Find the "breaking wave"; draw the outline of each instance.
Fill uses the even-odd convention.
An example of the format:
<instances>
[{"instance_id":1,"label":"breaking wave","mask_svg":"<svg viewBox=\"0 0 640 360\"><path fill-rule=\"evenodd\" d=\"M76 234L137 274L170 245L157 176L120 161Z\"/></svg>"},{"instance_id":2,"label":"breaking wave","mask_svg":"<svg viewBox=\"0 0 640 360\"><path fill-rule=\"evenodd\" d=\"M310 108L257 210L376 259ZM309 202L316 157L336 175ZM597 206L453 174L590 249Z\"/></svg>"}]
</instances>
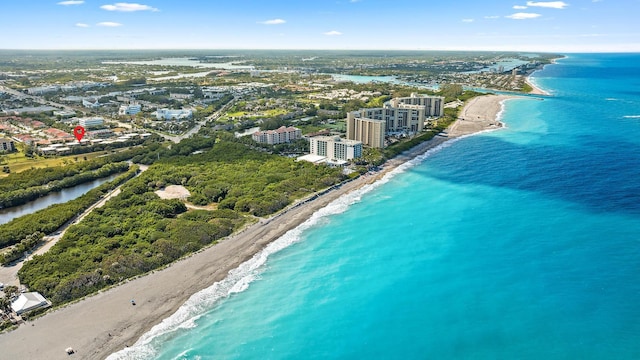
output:
<instances>
[{"instance_id":1,"label":"breaking wave","mask_svg":"<svg viewBox=\"0 0 640 360\"><path fill-rule=\"evenodd\" d=\"M488 130L451 139L400 165L386 174L380 179L357 190L340 197L317 211L303 223L287 232L281 237L267 245L264 249L257 253L253 257L229 272L226 278L194 294L173 314L147 332L133 345L110 355L106 360L144 360L157 358L159 350L163 343L178 331L197 327L196 321L214 307L219 301L228 297L232 294L242 292L248 289L251 283L259 278L264 269L269 256L278 252L301 240L303 232L320 222L327 217L345 212L352 205L359 202L364 195L388 182L394 177L422 163L425 159L465 138L498 129Z\"/></svg>"}]
</instances>

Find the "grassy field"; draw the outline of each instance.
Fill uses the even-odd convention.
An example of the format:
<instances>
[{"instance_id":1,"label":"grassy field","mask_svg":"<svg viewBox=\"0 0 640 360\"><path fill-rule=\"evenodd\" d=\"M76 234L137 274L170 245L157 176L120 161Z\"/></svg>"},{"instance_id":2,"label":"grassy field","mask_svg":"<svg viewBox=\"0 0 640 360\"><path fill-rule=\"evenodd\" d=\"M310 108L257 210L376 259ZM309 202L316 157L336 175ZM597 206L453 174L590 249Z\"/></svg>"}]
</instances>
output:
<instances>
[{"instance_id":1,"label":"grassy field","mask_svg":"<svg viewBox=\"0 0 640 360\"><path fill-rule=\"evenodd\" d=\"M25 157L23 152L19 152L5 155L0 155L0 167L9 166L11 173L17 173L32 168L42 168L60 166L74 163L92 159L110 153L110 151L101 151L97 152L85 154L46 158L41 156L36 156L32 158ZM0 171L0 178L3 178L10 175Z\"/></svg>"},{"instance_id":2,"label":"grassy field","mask_svg":"<svg viewBox=\"0 0 640 360\"><path fill-rule=\"evenodd\" d=\"M247 113L243 111L239 111L237 112L229 112L224 115L227 117L239 117L247 115L245 114Z\"/></svg>"}]
</instances>

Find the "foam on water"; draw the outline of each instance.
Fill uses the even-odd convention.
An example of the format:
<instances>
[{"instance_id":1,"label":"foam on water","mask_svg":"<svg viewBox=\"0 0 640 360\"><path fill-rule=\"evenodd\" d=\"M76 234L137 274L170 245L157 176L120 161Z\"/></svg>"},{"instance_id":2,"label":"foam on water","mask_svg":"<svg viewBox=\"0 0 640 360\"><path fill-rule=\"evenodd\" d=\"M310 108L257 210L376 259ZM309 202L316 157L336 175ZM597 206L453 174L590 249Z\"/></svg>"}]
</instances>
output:
<instances>
[{"instance_id":1,"label":"foam on water","mask_svg":"<svg viewBox=\"0 0 640 360\"><path fill-rule=\"evenodd\" d=\"M638 115L628 82L638 61L637 57L622 64L611 55L575 55L535 75L537 82L558 94L542 101L509 104L504 120L510 124L509 132L466 140L453 139L396 168L378 181L335 201L234 270L224 280L193 296L184 306L115 359L248 358L472 358L566 359L638 358L640 327L637 322L640 287L636 281L640 254L636 245L640 219L638 169L640 131L631 120L607 122L607 138L602 137L602 117L610 113L606 98L620 99L617 117Z\"/></svg>"},{"instance_id":2,"label":"foam on water","mask_svg":"<svg viewBox=\"0 0 640 360\"><path fill-rule=\"evenodd\" d=\"M295 228L287 232L280 238L269 244L261 251L235 269L231 270L226 278L193 295L172 315L146 333L132 346L110 355L106 360L134 360L153 359L157 354L156 345L176 331L195 328L197 320L213 307L216 303L232 294L246 291L252 282L259 279L261 273L264 269L269 257L299 241L304 231L320 223L327 217L345 212L352 205L360 201L362 196L389 182L392 178L418 165L431 156L466 138L484 133L492 132L501 129L497 128L466 135L451 139L400 165L387 173L380 179L357 190L338 198L316 212L307 220Z\"/></svg>"}]
</instances>

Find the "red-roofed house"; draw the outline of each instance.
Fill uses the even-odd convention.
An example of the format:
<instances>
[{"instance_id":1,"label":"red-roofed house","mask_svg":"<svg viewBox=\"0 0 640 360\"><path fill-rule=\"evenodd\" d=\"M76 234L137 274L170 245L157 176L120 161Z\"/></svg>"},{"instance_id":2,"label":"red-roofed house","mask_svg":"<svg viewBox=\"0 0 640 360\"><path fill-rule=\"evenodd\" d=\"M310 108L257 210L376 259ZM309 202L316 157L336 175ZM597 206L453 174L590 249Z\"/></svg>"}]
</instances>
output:
<instances>
[{"instance_id":1,"label":"red-roofed house","mask_svg":"<svg viewBox=\"0 0 640 360\"><path fill-rule=\"evenodd\" d=\"M53 140L69 140L74 139L74 136L63 131L55 128L51 128L44 130L45 135L49 138Z\"/></svg>"}]
</instances>

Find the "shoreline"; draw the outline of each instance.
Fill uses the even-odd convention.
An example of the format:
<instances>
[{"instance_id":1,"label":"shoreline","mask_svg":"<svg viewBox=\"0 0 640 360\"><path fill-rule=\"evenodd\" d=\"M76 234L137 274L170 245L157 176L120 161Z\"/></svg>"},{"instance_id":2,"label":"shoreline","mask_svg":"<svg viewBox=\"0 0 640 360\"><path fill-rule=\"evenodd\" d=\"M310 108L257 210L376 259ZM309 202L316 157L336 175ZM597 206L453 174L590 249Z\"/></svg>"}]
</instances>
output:
<instances>
[{"instance_id":1,"label":"shoreline","mask_svg":"<svg viewBox=\"0 0 640 360\"><path fill-rule=\"evenodd\" d=\"M0 334L0 347L7 358L28 358L67 359L66 347L72 347L76 352L74 356L84 359L102 359L133 344L152 328L173 314L194 294L226 278L229 272L254 256L269 244L307 220L316 212L342 196L380 179L402 164L448 141L459 137L502 127L499 117L505 100L520 97L508 95L486 95L471 99L462 110L460 118L449 127L447 137L437 136L387 161L379 172L371 176L362 176L320 196L270 218L264 223L258 222L222 240L216 244L151 273L125 282L119 285L65 306L27 323L10 332ZM133 298L136 303L134 307L130 303Z\"/></svg>"},{"instance_id":2,"label":"shoreline","mask_svg":"<svg viewBox=\"0 0 640 360\"><path fill-rule=\"evenodd\" d=\"M530 79L531 75L525 77L525 83L530 86L532 89L532 91L528 93L530 94L539 95L551 96L551 95L548 91L543 90L533 83Z\"/></svg>"},{"instance_id":3,"label":"shoreline","mask_svg":"<svg viewBox=\"0 0 640 360\"><path fill-rule=\"evenodd\" d=\"M530 86L532 90L529 94L537 95L552 96L552 94L542 89L531 81L531 77L534 73L538 71L543 70L546 65L545 65L540 69L535 70L526 76L525 77L525 83ZM559 58L555 58L551 60L551 64L557 64L557 60L560 59L567 57L566 56Z\"/></svg>"}]
</instances>

